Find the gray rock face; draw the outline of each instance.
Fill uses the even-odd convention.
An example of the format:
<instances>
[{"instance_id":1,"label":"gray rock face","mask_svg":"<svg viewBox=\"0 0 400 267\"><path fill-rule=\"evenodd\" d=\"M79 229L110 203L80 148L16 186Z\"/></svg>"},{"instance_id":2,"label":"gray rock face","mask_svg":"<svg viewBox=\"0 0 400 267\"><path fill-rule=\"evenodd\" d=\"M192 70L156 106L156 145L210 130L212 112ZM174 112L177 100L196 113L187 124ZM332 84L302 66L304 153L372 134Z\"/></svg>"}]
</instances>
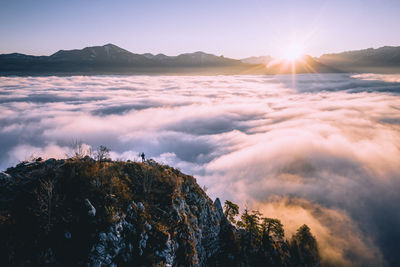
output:
<instances>
[{"instance_id":1,"label":"gray rock face","mask_svg":"<svg viewBox=\"0 0 400 267\"><path fill-rule=\"evenodd\" d=\"M164 215L170 218L171 224L167 226L169 229L160 230L156 221L144 219L145 205L141 202L132 202L123 213L118 216L119 220L113 223L107 232L100 233L96 243L92 246L89 258L89 266L97 266L112 265L118 259L122 259L126 264L133 261L139 264L147 255L153 255L157 260L155 265L172 266L206 266L207 260L216 255L221 250L220 239L221 222L224 215L218 198L214 203L204 194L200 194L200 190L195 190L195 185L186 184L178 189L171 198L172 202L170 207ZM186 254L185 262L179 257L182 253Z\"/></svg>"},{"instance_id":2,"label":"gray rock face","mask_svg":"<svg viewBox=\"0 0 400 267\"><path fill-rule=\"evenodd\" d=\"M109 266L114 264L115 258L121 256L124 261L128 262L132 257L130 253L133 247L131 243L128 242L123 234L123 230L129 229L134 226L128 222L124 218L122 220L112 225L108 230L108 232L101 232L98 237L98 242L93 245L90 252L89 257L89 266Z\"/></svg>"},{"instance_id":3,"label":"gray rock face","mask_svg":"<svg viewBox=\"0 0 400 267\"><path fill-rule=\"evenodd\" d=\"M4 172L0 172L0 181L3 180L5 182L10 180L11 179L11 175L8 175L10 174Z\"/></svg>"},{"instance_id":4,"label":"gray rock face","mask_svg":"<svg viewBox=\"0 0 400 267\"><path fill-rule=\"evenodd\" d=\"M145 208L142 202L138 202L137 207L137 208L139 212L143 212Z\"/></svg>"},{"instance_id":5,"label":"gray rock face","mask_svg":"<svg viewBox=\"0 0 400 267\"><path fill-rule=\"evenodd\" d=\"M217 217L218 215L219 220L223 220L222 219L224 216L223 209L220 201L217 197L214 203L214 207Z\"/></svg>"},{"instance_id":6,"label":"gray rock face","mask_svg":"<svg viewBox=\"0 0 400 267\"><path fill-rule=\"evenodd\" d=\"M68 231L66 231L64 235L65 238L67 239L71 239L72 236L70 232Z\"/></svg>"},{"instance_id":7,"label":"gray rock face","mask_svg":"<svg viewBox=\"0 0 400 267\"><path fill-rule=\"evenodd\" d=\"M207 196L200 194L195 190L194 185L188 184L179 192L181 196L174 197L173 210L171 215L176 217L179 222L183 222L179 225L179 229L177 235L172 240L181 247L187 247L189 243L193 248L194 252L192 256L192 266L205 266L207 260L217 254L221 248L219 238L221 227L222 216L223 216L221 205L214 206L212 202ZM216 203L220 203L218 199ZM186 242L182 240L188 240Z\"/></svg>"},{"instance_id":8,"label":"gray rock face","mask_svg":"<svg viewBox=\"0 0 400 267\"><path fill-rule=\"evenodd\" d=\"M88 214L89 216L93 216L93 218L96 214L96 210L94 206L93 206L89 200L89 199L86 198L85 200L85 204L88 209Z\"/></svg>"},{"instance_id":9,"label":"gray rock face","mask_svg":"<svg viewBox=\"0 0 400 267\"><path fill-rule=\"evenodd\" d=\"M48 159L44 162L45 166L50 167L54 167L56 164L57 160L53 158L50 158Z\"/></svg>"}]
</instances>

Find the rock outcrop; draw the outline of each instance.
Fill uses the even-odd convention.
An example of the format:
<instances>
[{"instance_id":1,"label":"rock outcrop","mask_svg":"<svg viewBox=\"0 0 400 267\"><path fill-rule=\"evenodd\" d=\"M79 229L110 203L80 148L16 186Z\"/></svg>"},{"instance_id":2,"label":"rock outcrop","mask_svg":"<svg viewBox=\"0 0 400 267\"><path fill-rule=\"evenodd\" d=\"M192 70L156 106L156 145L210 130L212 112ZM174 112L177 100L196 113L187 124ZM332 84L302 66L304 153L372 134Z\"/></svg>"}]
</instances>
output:
<instances>
[{"instance_id":1,"label":"rock outcrop","mask_svg":"<svg viewBox=\"0 0 400 267\"><path fill-rule=\"evenodd\" d=\"M272 259L266 259L262 265L281 266L295 266L289 256L290 252L288 243L275 244L266 252L265 248L256 250L254 255L250 254L244 249L248 234L245 230L239 230L226 219L219 198L213 202L199 186L194 178L168 166L155 163L115 162L111 161L99 162L87 159L76 159L35 161L28 164L22 163L0 174L0 266L7 266L84 266L232 266L261 265L251 259L255 255L266 255ZM303 266L318 266L318 258L311 263ZM269 253L278 253L274 258Z\"/></svg>"}]
</instances>

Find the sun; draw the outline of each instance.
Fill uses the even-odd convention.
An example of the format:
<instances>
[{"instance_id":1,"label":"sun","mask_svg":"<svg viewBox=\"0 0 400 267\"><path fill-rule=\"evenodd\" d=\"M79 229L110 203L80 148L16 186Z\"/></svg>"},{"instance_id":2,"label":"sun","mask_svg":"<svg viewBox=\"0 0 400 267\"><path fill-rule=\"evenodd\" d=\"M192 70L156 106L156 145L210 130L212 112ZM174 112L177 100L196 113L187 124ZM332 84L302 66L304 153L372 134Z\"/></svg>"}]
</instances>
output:
<instances>
[{"instance_id":1,"label":"sun","mask_svg":"<svg viewBox=\"0 0 400 267\"><path fill-rule=\"evenodd\" d=\"M296 43L292 43L290 44L284 48L283 60L284 59L290 61L295 61L304 55L304 47L301 45Z\"/></svg>"}]
</instances>

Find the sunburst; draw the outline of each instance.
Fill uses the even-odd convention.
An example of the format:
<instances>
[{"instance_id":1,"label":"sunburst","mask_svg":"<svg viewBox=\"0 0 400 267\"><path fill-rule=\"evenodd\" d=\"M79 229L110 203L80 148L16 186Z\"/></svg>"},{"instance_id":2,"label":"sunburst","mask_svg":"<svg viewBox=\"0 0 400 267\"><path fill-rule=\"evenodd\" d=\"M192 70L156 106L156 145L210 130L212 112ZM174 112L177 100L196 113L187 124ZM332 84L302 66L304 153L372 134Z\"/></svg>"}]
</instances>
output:
<instances>
[{"instance_id":1,"label":"sunburst","mask_svg":"<svg viewBox=\"0 0 400 267\"><path fill-rule=\"evenodd\" d=\"M297 43L291 43L285 47L284 50L283 59L286 60L293 62L301 58L304 54L304 48L301 44Z\"/></svg>"}]
</instances>

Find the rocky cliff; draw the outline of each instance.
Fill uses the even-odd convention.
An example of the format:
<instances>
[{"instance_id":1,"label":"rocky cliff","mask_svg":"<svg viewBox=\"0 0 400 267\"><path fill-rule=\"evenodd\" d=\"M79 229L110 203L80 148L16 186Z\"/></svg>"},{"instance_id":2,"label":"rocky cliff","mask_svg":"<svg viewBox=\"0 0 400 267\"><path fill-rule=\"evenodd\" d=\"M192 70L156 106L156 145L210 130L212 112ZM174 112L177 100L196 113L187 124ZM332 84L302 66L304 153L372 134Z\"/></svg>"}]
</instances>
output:
<instances>
[{"instance_id":1,"label":"rocky cliff","mask_svg":"<svg viewBox=\"0 0 400 267\"><path fill-rule=\"evenodd\" d=\"M236 227L226 218L219 199L213 202L199 186L194 178L166 165L161 165L151 160L144 163L103 160L98 162L87 157L61 160L49 159L45 161L38 159L32 162L23 162L0 174L0 266L218 266L319 266L319 258L316 248L310 248L301 243L295 245L296 241L290 241L262 235L258 239L243 223L243 227Z\"/></svg>"}]
</instances>

